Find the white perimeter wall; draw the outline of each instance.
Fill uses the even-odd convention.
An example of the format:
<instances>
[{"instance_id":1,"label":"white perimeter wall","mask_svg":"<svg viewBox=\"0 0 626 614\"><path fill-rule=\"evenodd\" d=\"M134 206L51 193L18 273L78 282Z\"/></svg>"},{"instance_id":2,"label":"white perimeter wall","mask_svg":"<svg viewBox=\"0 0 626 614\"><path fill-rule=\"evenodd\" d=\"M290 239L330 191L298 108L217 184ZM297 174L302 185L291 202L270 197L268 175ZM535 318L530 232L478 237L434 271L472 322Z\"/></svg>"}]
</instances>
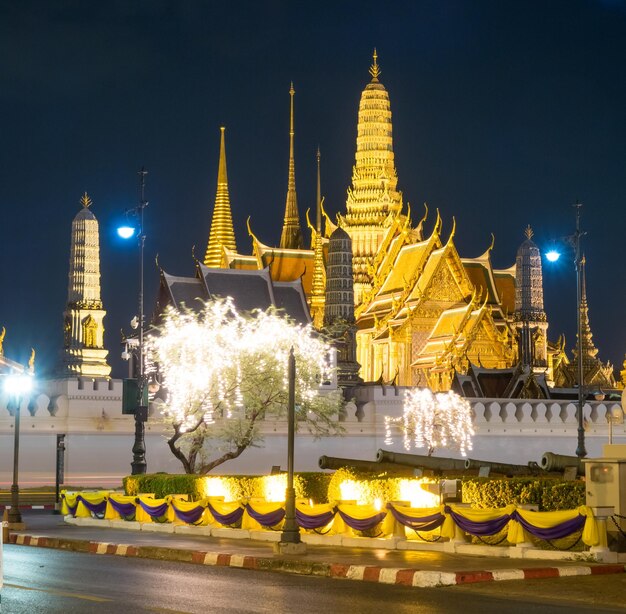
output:
<instances>
[{"instance_id":1,"label":"white perimeter wall","mask_svg":"<svg viewBox=\"0 0 626 614\"><path fill-rule=\"evenodd\" d=\"M129 474L134 436L133 417L121 415L121 381L113 380L110 385L101 383L96 391L90 381L80 387L77 380L46 381L30 401L22 404L20 438L19 483L22 488L55 483L56 433L65 433L65 484L79 486L120 486L122 476ZM539 462L543 453L547 451L574 456L577 442L576 406L573 402L529 400L497 400L482 399L471 401L474 412L475 443L468 457L489 461L522 464L532 461ZM323 455L374 461L378 448L405 452L401 438L396 436L392 445L385 445L384 415L400 416L404 389L373 386L358 390L355 404L348 404L344 435L316 440L306 434L298 434L296 440L295 471L318 471L318 458ZM264 424L264 447L247 449L239 458L223 464L216 472L235 474L267 474L275 464L286 468L286 422L268 422ZM159 422L152 418L146 425L146 440L148 472L182 473L182 466L169 451ZM607 409L618 403L591 402L585 404L586 444L589 457L600 457L603 444L608 443ZM0 399L0 488L7 488L12 480L13 458L13 420L6 408L6 399ZM615 426L613 443L626 443L624 426ZM439 449L434 455L461 458L458 453ZM424 454L424 450L416 449L411 453Z\"/></svg>"}]
</instances>

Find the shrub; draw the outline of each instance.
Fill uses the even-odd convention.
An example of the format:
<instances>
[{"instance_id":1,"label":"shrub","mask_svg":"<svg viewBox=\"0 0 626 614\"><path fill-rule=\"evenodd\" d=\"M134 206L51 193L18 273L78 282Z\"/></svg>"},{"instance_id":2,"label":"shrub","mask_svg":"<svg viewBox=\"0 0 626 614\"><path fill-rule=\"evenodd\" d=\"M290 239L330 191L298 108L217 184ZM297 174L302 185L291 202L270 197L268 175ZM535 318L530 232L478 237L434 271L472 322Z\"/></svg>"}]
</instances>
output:
<instances>
[{"instance_id":1,"label":"shrub","mask_svg":"<svg viewBox=\"0 0 626 614\"><path fill-rule=\"evenodd\" d=\"M499 508L510 504L537 505L540 511L552 511L568 509L572 509L585 504L585 492L584 481L570 481L566 482L552 478L517 478L501 479L479 478L465 478L462 483L462 500L476 508Z\"/></svg>"}]
</instances>

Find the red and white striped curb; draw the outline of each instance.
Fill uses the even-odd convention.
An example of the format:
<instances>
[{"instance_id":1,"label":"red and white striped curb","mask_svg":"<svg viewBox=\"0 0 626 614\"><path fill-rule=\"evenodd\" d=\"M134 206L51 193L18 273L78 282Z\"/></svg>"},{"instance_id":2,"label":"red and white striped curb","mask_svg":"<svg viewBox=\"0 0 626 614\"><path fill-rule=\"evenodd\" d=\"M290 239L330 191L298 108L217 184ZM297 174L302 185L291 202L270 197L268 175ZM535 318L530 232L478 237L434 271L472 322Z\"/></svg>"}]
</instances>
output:
<instances>
[{"instance_id":1,"label":"red and white striped curb","mask_svg":"<svg viewBox=\"0 0 626 614\"><path fill-rule=\"evenodd\" d=\"M626 569L622 564L575 565L558 567L487 570L459 572L451 571L440 571L343 564L327 564L327 577L417 587L432 587L507 580L520 580L624 573ZM267 569L271 566L276 570L280 559L225 553L198 551L191 551L191 562L202 565L231 567L249 569ZM115 544L103 542L87 542L89 553L134 557L139 557L141 546L127 544ZM21 534L11 534L10 542L19 545L59 548L59 539ZM307 566L312 562L302 561L286 561L285 567L279 570L299 574L311 573Z\"/></svg>"},{"instance_id":2,"label":"red and white striped curb","mask_svg":"<svg viewBox=\"0 0 626 614\"><path fill-rule=\"evenodd\" d=\"M19 505L18 508L20 510L47 510L54 509L54 504L43 504L41 505ZM5 509L9 510L13 507L10 505L4 505L0 504L0 511L3 511Z\"/></svg>"}]
</instances>

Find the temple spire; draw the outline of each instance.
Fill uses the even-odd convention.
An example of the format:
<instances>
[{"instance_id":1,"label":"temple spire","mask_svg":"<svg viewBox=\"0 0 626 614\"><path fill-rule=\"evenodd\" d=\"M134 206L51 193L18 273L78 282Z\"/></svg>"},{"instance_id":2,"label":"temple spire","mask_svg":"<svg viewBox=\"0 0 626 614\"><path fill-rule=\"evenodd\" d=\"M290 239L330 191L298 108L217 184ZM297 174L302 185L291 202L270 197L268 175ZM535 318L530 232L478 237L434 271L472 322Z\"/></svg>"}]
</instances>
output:
<instances>
[{"instance_id":1,"label":"temple spire","mask_svg":"<svg viewBox=\"0 0 626 614\"><path fill-rule=\"evenodd\" d=\"M210 232L204 263L207 267L221 268L223 247L236 251L235 235L233 226L228 184L225 145L225 127L221 127L220 150L218 168L217 188Z\"/></svg>"},{"instance_id":2,"label":"temple spire","mask_svg":"<svg viewBox=\"0 0 626 614\"><path fill-rule=\"evenodd\" d=\"M379 67L377 62L378 56L376 48L374 48L373 55L373 63L369 70L369 72L372 77L372 82L378 82L378 78L381 73L380 67Z\"/></svg>"},{"instance_id":3,"label":"temple spire","mask_svg":"<svg viewBox=\"0 0 626 614\"><path fill-rule=\"evenodd\" d=\"M581 355L585 374L589 371L589 367L594 364L598 351L593 342L593 337L590 326L588 305L586 293L586 259L584 254L580 262L581 270L581 293L580 310L582 339L578 337L576 346L573 353L577 361L579 355Z\"/></svg>"},{"instance_id":4,"label":"temple spire","mask_svg":"<svg viewBox=\"0 0 626 614\"><path fill-rule=\"evenodd\" d=\"M324 254L323 250L324 242L321 232L322 199L321 196L321 171L320 166L321 156L319 146L316 153L317 166L317 206L316 227L313 233L313 241L314 259L313 274L311 294L311 313L314 325L317 329L321 329L323 325L326 285L326 279L324 261Z\"/></svg>"},{"instance_id":5,"label":"temple spire","mask_svg":"<svg viewBox=\"0 0 626 614\"><path fill-rule=\"evenodd\" d=\"M291 82L290 91L290 133L289 131L290 140L288 182L284 220L279 247L289 249L301 249L303 245L303 241L298 211L295 178L294 139L294 97L295 91Z\"/></svg>"},{"instance_id":6,"label":"temple spire","mask_svg":"<svg viewBox=\"0 0 626 614\"><path fill-rule=\"evenodd\" d=\"M104 331L103 320L106 314L101 299L99 237L99 223L90 209L92 202L86 191L80 199L81 208L72 222L72 230L68 282L68 295L66 308L64 314L64 339L61 372L64 377L73 376L99 378L109 378L111 369L106 360L108 353L104 346Z\"/></svg>"}]
</instances>

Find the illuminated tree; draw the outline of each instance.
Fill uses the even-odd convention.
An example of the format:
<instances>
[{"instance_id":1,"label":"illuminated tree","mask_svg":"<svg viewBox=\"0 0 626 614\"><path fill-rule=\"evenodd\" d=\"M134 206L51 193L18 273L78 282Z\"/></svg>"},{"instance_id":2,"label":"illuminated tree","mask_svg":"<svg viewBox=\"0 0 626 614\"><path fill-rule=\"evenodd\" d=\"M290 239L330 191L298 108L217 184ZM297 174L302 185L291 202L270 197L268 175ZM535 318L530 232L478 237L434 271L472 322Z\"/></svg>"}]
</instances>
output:
<instances>
[{"instance_id":1,"label":"illuminated tree","mask_svg":"<svg viewBox=\"0 0 626 614\"><path fill-rule=\"evenodd\" d=\"M419 448L427 447L429 457L436 448L456 449L465 457L467 450L472 450L472 438L474 434L472 423L471 407L467 401L452 391L444 393L434 393L428 389L415 388L406 392L402 416L398 418L385 417L386 431L386 444L391 445L392 441L391 434L392 426L397 426L403 433L405 450L410 450L412 446Z\"/></svg>"},{"instance_id":2,"label":"illuminated tree","mask_svg":"<svg viewBox=\"0 0 626 614\"><path fill-rule=\"evenodd\" d=\"M285 419L287 409L288 383L288 355L293 346L296 362L296 406L298 426L304 428L317 437L342 431L337 419L341 404L340 391L320 393L319 384L331 377L331 347L308 326L297 325L274 310L256 311L245 315L237 312L231 301L208 301L199 312L168 309L158 332L147 340L147 373L158 369L163 389L162 415L171 429L167 442L172 452L181 462L186 472L204 474L228 460L236 458L250 446L258 446L262 440L259 426L264 421Z\"/></svg>"}]
</instances>

